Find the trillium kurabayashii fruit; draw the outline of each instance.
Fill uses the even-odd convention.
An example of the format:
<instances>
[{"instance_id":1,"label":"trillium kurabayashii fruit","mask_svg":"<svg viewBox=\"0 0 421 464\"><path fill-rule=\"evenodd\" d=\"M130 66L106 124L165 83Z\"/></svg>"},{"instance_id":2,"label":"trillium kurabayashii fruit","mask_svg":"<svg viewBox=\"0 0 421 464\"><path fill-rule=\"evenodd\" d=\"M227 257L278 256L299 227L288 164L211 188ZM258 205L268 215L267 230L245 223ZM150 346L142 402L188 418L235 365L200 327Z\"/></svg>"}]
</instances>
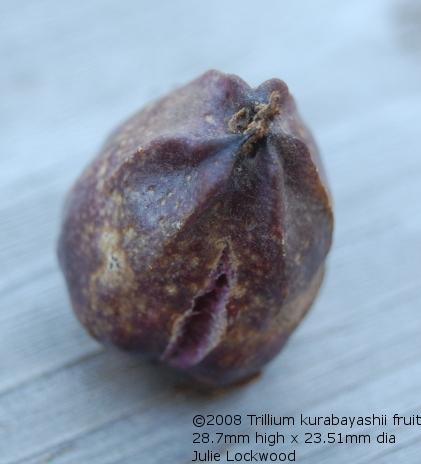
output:
<instances>
[{"instance_id":1,"label":"trillium kurabayashii fruit","mask_svg":"<svg viewBox=\"0 0 421 464\"><path fill-rule=\"evenodd\" d=\"M100 153L78 180L67 199L58 250L73 306L79 320L97 340L140 353L185 372L202 382L218 386L231 384L253 376L278 352L311 305L322 282L325 258L331 245L333 218L328 189L315 143L297 113L294 101L283 81L272 78L253 90L237 76L210 71L195 80L145 108L122 125L109 137Z\"/></svg>"}]
</instances>

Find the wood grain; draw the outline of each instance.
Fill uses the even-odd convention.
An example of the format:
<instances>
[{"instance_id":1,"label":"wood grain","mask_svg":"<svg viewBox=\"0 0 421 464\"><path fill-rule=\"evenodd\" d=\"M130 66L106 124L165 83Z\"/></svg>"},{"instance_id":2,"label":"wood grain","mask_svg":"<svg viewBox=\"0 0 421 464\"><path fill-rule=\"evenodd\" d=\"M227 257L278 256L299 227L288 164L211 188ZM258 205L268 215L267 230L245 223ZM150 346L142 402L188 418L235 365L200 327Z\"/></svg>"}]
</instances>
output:
<instances>
[{"instance_id":1,"label":"wood grain","mask_svg":"<svg viewBox=\"0 0 421 464\"><path fill-rule=\"evenodd\" d=\"M160 2L99 0L70 2L5 0L0 4L0 315L0 464L66 463L117 464L191 462L192 415L209 412L297 414L421 413L421 368L421 168L420 145L421 96L421 3L416 0L384 0L337 2L332 0L280 2L274 0L197 2L185 0ZM193 391L180 378L121 353L104 349L88 337L73 317L54 251L65 192L102 142L108 131L143 104L212 67L239 74L254 86L273 76L283 78L289 85L320 146L333 191L336 215L335 241L325 286L313 310L296 332L283 352L255 382L224 394L206 396ZM335 446L299 447L300 463L420 463L421 428L395 429L400 441L395 446Z\"/></svg>"}]
</instances>

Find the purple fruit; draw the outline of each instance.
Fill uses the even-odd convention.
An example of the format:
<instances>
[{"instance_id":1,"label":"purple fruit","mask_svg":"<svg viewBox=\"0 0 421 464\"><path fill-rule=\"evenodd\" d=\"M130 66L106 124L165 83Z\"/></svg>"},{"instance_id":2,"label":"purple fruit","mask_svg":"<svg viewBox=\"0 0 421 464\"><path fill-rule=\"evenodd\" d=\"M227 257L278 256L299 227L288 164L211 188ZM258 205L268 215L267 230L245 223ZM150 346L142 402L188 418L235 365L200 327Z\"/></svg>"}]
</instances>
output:
<instances>
[{"instance_id":1,"label":"purple fruit","mask_svg":"<svg viewBox=\"0 0 421 464\"><path fill-rule=\"evenodd\" d=\"M283 81L272 79L253 89L236 76L209 71L192 82L145 108L117 129L108 140L100 153L78 180L67 200L58 250L74 309L80 321L98 340L140 353L185 372L202 382L214 385L227 385L253 376L278 352L311 305L322 282L325 258L331 245L333 218L327 185L314 141L298 115L293 99Z\"/></svg>"}]
</instances>

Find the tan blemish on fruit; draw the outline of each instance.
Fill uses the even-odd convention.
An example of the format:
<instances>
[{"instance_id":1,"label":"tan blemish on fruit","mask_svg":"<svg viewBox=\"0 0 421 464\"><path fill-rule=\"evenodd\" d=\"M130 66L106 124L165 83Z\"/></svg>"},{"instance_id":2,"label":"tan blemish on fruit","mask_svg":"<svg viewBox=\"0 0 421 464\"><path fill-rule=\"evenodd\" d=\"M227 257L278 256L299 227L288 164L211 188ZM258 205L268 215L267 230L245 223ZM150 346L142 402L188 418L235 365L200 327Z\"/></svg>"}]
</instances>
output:
<instances>
[{"instance_id":1,"label":"tan blemish on fruit","mask_svg":"<svg viewBox=\"0 0 421 464\"><path fill-rule=\"evenodd\" d=\"M191 265L193 268L197 267L200 261L198 257L196 256L194 256L191 260Z\"/></svg>"},{"instance_id":2,"label":"tan blemish on fruit","mask_svg":"<svg viewBox=\"0 0 421 464\"><path fill-rule=\"evenodd\" d=\"M165 287L166 292L170 295L174 295L176 294L178 289L177 288L175 285L171 284L170 284Z\"/></svg>"},{"instance_id":3,"label":"tan blemish on fruit","mask_svg":"<svg viewBox=\"0 0 421 464\"><path fill-rule=\"evenodd\" d=\"M215 123L215 119L213 115L211 114L206 114L205 117L205 121L210 124L214 125Z\"/></svg>"},{"instance_id":4,"label":"tan blemish on fruit","mask_svg":"<svg viewBox=\"0 0 421 464\"><path fill-rule=\"evenodd\" d=\"M108 162L103 162L105 163L101 164L99 170L97 172L97 177L98 179L102 179L106 173L107 171L108 166Z\"/></svg>"},{"instance_id":5,"label":"tan blemish on fruit","mask_svg":"<svg viewBox=\"0 0 421 464\"><path fill-rule=\"evenodd\" d=\"M120 235L118 231L110 228L106 228L102 232L99 239L99 251L102 263L95 272L91 275L91 285L101 285L107 288L113 289L118 288L125 289L130 288L134 280L134 273L128 264L125 251L122 248L120 242Z\"/></svg>"},{"instance_id":6,"label":"tan blemish on fruit","mask_svg":"<svg viewBox=\"0 0 421 464\"><path fill-rule=\"evenodd\" d=\"M134 287L135 280L133 271L129 265L127 259L126 254L121 246L120 239L120 233L116 230L106 226L101 232L98 241L98 253L101 263L95 271L90 276L87 291L87 297L92 311L103 316L120 316L120 312L127 306L127 312L129 312L130 304L128 307L125 295ZM113 307L112 305L100 304L98 297L104 293L111 294L120 295L120 303L118 307ZM106 323L98 319L95 324L99 334L102 330L106 330Z\"/></svg>"},{"instance_id":7,"label":"tan blemish on fruit","mask_svg":"<svg viewBox=\"0 0 421 464\"><path fill-rule=\"evenodd\" d=\"M294 261L298 266L301 263L302 259L302 255L299 253L297 253L294 257Z\"/></svg>"},{"instance_id":8,"label":"tan blemish on fruit","mask_svg":"<svg viewBox=\"0 0 421 464\"><path fill-rule=\"evenodd\" d=\"M119 192L115 191L111 194L111 199L113 203L117 206L120 206L123 202L123 198L121 194Z\"/></svg>"},{"instance_id":9,"label":"tan blemish on fruit","mask_svg":"<svg viewBox=\"0 0 421 464\"><path fill-rule=\"evenodd\" d=\"M97 214L106 221L110 218L113 223L118 223L120 216L122 208L121 207L123 203L123 198L121 194L117 191L113 191L108 197L102 208Z\"/></svg>"},{"instance_id":10,"label":"tan blemish on fruit","mask_svg":"<svg viewBox=\"0 0 421 464\"><path fill-rule=\"evenodd\" d=\"M99 238L99 247L101 251L106 256L110 251L116 247L119 241L120 237L119 232L113 229L109 228L104 228Z\"/></svg>"},{"instance_id":11,"label":"tan blemish on fruit","mask_svg":"<svg viewBox=\"0 0 421 464\"><path fill-rule=\"evenodd\" d=\"M291 331L300 321L302 319L308 308L312 303L323 279L324 271L324 265L322 265L313 277L307 289L286 304L284 310L278 314L274 320L274 324L280 325L285 328L285 332ZM297 308L300 309L298 312Z\"/></svg>"},{"instance_id":12,"label":"tan blemish on fruit","mask_svg":"<svg viewBox=\"0 0 421 464\"><path fill-rule=\"evenodd\" d=\"M248 289L244 286L240 285L237 285L233 287L231 291L231 295L237 299L238 299L245 295L247 290Z\"/></svg>"},{"instance_id":13,"label":"tan blemish on fruit","mask_svg":"<svg viewBox=\"0 0 421 464\"><path fill-rule=\"evenodd\" d=\"M115 315L116 310L112 307L107 305L103 305L101 308L101 313L106 316L110 316Z\"/></svg>"},{"instance_id":14,"label":"tan blemish on fruit","mask_svg":"<svg viewBox=\"0 0 421 464\"><path fill-rule=\"evenodd\" d=\"M123 230L123 244L125 248L126 248L129 243L133 241L136 237L136 231L133 227L129 227Z\"/></svg>"}]
</instances>

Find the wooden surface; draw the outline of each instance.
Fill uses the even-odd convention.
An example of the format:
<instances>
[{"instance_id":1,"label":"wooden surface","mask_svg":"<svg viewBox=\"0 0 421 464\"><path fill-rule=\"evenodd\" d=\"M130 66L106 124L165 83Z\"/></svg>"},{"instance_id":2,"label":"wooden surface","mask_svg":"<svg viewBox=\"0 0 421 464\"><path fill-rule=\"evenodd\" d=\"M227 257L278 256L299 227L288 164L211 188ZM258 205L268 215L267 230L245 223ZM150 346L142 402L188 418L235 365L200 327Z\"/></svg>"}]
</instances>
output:
<instances>
[{"instance_id":1,"label":"wooden surface","mask_svg":"<svg viewBox=\"0 0 421 464\"><path fill-rule=\"evenodd\" d=\"M420 153L421 89L421 2L414 0L284 1L106 1L1 0L0 7L0 464L58 463L120 464L189 463L192 455L191 420L195 413L218 412L293 414L318 414L421 413L421 158ZM113 127L140 106L210 68L237 73L254 86L271 77L282 77L289 85L320 146L335 199L336 229L326 282L316 305L291 339L285 350L253 384L215 396L203 396L187 389L177 378L119 352L105 350L88 337L73 317L54 253L63 195ZM400 431L396 446L326 445L300 448L300 464L420 463L421 428L408 427Z\"/></svg>"}]
</instances>

